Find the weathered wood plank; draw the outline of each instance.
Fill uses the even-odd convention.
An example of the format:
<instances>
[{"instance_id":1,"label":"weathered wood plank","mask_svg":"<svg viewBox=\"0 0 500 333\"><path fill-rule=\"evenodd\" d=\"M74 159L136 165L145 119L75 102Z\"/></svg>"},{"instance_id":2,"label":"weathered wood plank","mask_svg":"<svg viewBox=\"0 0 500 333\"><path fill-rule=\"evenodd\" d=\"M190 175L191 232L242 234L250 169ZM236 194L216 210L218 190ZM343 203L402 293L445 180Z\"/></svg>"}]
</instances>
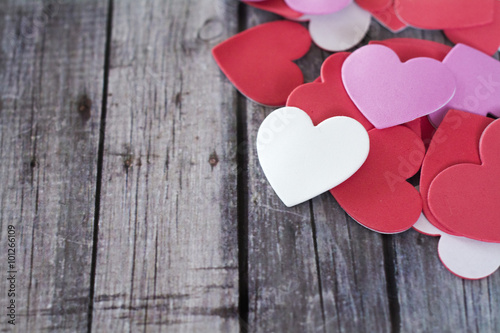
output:
<instances>
[{"instance_id":1,"label":"weathered wood plank","mask_svg":"<svg viewBox=\"0 0 500 333\"><path fill-rule=\"evenodd\" d=\"M322 294L325 312L327 332L389 332L391 328L391 318L385 266L384 244L381 236L361 226L346 214L331 195L328 193L312 200L319 261L319 269L321 276Z\"/></svg>"},{"instance_id":2,"label":"weathered wood plank","mask_svg":"<svg viewBox=\"0 0 500 333\"><path fill-rule=\"evenodd\" d=\"M0 227L2 270L0 285L2 304L2 318L0 325L2 331L34 332L47 331L83 332L87 330L98 151L105 52L107 1L85 0L75 2L49 1L16 1L2 1L0 9L0 37L1 41L0 72L0 173ZM7 295L7 225L16 227L16 264L17 276L15 290L16 326L9 325L6 317Z\"/></svg>"},{"instance_id":3,"label":"weathered wood plank","mask_svg":"<svg viewBox=\"0 0 500 333\"><path fill-rule=\"evenodd\" d=\"M346 216L328 192L310 202L291 208L286 208L279 200L265 179L257 159L255 148L256 133L262 121L273 109L256 106L253 102L247 102L246 119L248 137L249 229L249 299L250 308L248 328L252 331L320 332L325 331L351 332L358 331L387 331L391 328L384 264L384 254L381 236L368 231ZM309 54L297 62L304 72L306 81L310 82L317 77L323 60L328 54L313 46ZM247 24L251 26L277 18L260 11L248 8Z\"/></svg>"},{"instance_id":4,"label":"weathered wood plank","mask_svg":"<svg viewBox=\"0 0 500 333\"><path fill-rule=\"evenodd\" d=\"M319 278L317 272L313 230L309 203L305 203L289 209L283 205L265 179L258 162L254 145L258 127L265 117L272 110L249 103L247 109L249 148L249 168L248 177L249 181L248 246L248 261L249 307L248 330L252 332L309 332L322 331L324 326L323 313L320 295Z\"/></svg>"},{"instance_id":5,"label":"weathered wood plank","mask_svg":"<svg viewBox=\"0 0 500 333\"><path fill-rule=\"evenodd\" d=\"M152 331L186 332L239 331L238 310L237 175L235 92L211 58L211 48L237 31L236 14L237 3L232 0L224 2L204 1L138 1L131 0L114 2L108 102L103 167L103 180L99 229L93 327L96 332L121 331Z\"/></svg>"},{"instance_id":6,"label":"weathered wood plank","mask_svg":"<svg viewBox=\"0 0 500 333\"><path fill-rule=\"evenodd\" d=\"M478 332L498 332L500 327L500 321L498 317L500 300L500 293L496 287L500 282L500 276L498 272L486 279L475 281L467 281L455 276L446 269L440 261L437 254L438 238L421 235L414 231L410 231L393 239L397 265L397 285L401 314L401 331L426 332L451 332L455 331Z\"/></svg>"},{"instance_id":7,"label":"weathered wood plank","mask_svg":"<svg viewBox=\"0 0 500 333\"><path fill-rule=\"evenodd\" d=\"M292 208L285 207L278 198L266 180L258 161L255 144L258 129L263 120L273 109L260 106L245 99L245 108L241 110L246 134L248 167L247 173L248 189L248 274L249 308L248 322L246 328L251 332L315 332L324 330L324 322L316 260L311 213L309 203L305 203ZM279 17L246 6L243 10L247 11L245 26L248 28L265 22L274 20ZM316 49L311 59L316 58L316 68L309 67L309 72L304 74L312 78L318 75L322 54Z\"/></svg>"}]
</instances>

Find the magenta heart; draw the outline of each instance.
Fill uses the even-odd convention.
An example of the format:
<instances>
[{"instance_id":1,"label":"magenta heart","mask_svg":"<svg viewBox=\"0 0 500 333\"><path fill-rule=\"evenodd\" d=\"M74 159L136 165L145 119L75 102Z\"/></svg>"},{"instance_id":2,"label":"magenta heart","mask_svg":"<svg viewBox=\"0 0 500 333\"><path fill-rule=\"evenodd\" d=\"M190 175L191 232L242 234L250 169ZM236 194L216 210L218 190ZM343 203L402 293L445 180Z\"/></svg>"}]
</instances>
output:
<instances>
[{"instance_id":1,"label":"magenta heart","mask_svg":"<svg viewBox=\"0 0 500 333\"><path fill-rule=\"evenodd\" d=\"M456 81L454 75L447 67L437 60L429 58L415 58L401 64L398 55L389 48L382 45L367 45L357 50L346 59L342 68L342 77L345 88L354 103L363 114L376 128L381 129L402 124L445 108L447 104L454 96L456 89Z\"/></svg>"},{"instance_id":2,"label":"magenta heart","mask_svg":"<svg viewBox=\"0 0 500 333\"><path fill-rule=\"evenodd\" d=\"M286 4L291 8L299 12L306 14L315 14L320 15L332 13L340 10L344 8L352 2L352 0L285 0Z\"/></svg>"}]
</instances>

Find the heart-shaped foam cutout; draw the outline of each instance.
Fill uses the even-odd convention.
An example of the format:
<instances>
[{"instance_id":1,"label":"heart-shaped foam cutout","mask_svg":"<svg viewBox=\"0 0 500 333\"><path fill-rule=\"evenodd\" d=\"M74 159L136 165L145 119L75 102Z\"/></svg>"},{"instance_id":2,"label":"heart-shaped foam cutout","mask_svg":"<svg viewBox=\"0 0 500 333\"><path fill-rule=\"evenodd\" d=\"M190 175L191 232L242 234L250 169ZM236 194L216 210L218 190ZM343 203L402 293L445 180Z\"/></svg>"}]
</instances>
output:
<instances>
[{"instance_id":1,"label":"heart-shaped foam cutout","mask_svg":"<svg viewBox=\"0 0 500 333\"><path fill-rule=\"evenodd\" d=\"M414 120L410 122L404 124L404 126L410 129L421 138L426 148L428 147L436 130L430 122L427 117L422 117Z\"/></svg>"},{"instance_id":2,"label":"heart-shaped foam cutout","mask_svg":"<svg viewBox=\"0 0 500 333\"><path fill-rule=\"evenodd\" d=\"M432 213L429 207L428 200L429 188L431 183L436 177L440 173L451 166L464 163L480 164L479 149L479 142L482 134L486 127L493 122L493 119L477 115L462 111L450 110L439 127L434 135L422 165L420 180L420 191L423 201L423 212L430 222L435 226L449 234L456 235L460 235L458 233L441 224Z\"/></svg>"},{"instance_id":3,"label":"heart-shaped foam cutout","mask_svg":"<svg viewBox=\"0 0 500 333\"><path fill-rule=\"evenodd\" d=\"M242 2L244 2L256 8L264 10L292 19L297 19L304 15L303 14L294 10L287 5L284 0L267 0L255 2L256 1L249 1L247 0Z\"/></svg>"},{"instance_id":4,"label":"heart-shaped foam cutout","mask_svg":"<svg viewBox=\"0 0 500 333\"><path fill-rule=\"evenodd\" d=\"M447 54L451 51L451 46L424 39L404 38L392 38L380 41L370 41L369 44L383 45L388 47L396 53L401 61L404 62L414 58L423 57L431 58L442 61ZM426 147L428 147L436 130L427 117L420 117L404 125L420 136Z\"/></svg>"},{"instance_id":5,"label":"heart-shaped foam cutout","mask_svg":"<svg viewBox=\"0 0 500 333\"><path fill-rule=\"evenodd\" d=\"M290 207L308 200L342 183L358 170L367 158L370 144L368 134L362 125L354 119L346 117L334 117L326 120L315 127L307 114L298 108L292 107L284 107L273 112L262 122L257 135L257 150L260 163L265 175L278 196L286 206Z\"/></svg>"},{"instance_id":6,"label":"heart-shaped foam cutout","mask_svg":"<svg viewBox=\"0 0 500 333\"><path fill-rule=\"evenodd\" d=\"M405 123L437 111L446 106L454 95L456 87L455 79L453 73L440 62L430 58L417 58L401 63L397 54L389 48L382 45L367 45L353 52L345 61L342 68L342 77L345 88L354 103L365 117L378 129L390 127Z\"/></svg>"},{"instance_id":7,"label":"heart-shaped foam cutout","mask_svg":"<svg viewBox=\"0 0 500 333\"><path fill-rule=\"evenodd\" d=\"M500 117L500 62L493 58L471 47L461 44L457 44L448 54L443 61L443 64L453 72L456 78L457 88L455 95L448 105L449 108L461 110L485 116L491 114ZM446 108L428 116L435 127L438 126L446 113L447 108Z\"/></svg>"},{"instance_id":8,"label":"heart-shaped foam cutout","mask_svg":"<svg viewBox=\"0 0 500 333\"><path fill-rule=\"evenodd\" d=\"M323 49L334 52L346 50L358 44L365 36L369 29L371 18L370 13L364 10L354 3L339 11L325 15L308 15L303 18L309 19L309 30L312 38L316 45Z\"/></svg>"},{"instance_id":9,"label":"heart-shaped foam cutout","mask_svg":"<svg viewBox=\"0 0 500 333\"><path fill-rule=\"evenodd\" d=\"M371 12L376 11L381 11L389 7L393 4L393 0L355 0L358 5L362 8L366 10Z\"/></svg>"},{"instance_id":10,"label":"heart-shaped foam cutout","mask_svg":"<svg viewBox=\"0 0 500 333\"><path fill-rule=\"evenodd\" d=\"M490 23L493 19L494 3L495 0L437 0L395 0L395 6L398 16L405 22L412 26L425 29L443 29L469 27L482 25Z\"/></svg>"},{"instance_id":11,"label":"heart-shaped foam cutout","mask_svg":"<svg viewBox=\"0 0 500 333\"><path fill-rule=\"evenodd\" d=\"M407 24L404 22L397 16L394 5L394 1L392 0L390 5L382 10L374 11L370 11L375 19L384 26L392 32L396 33L401 31L407 27Z\"/></svg>"},{"instance_id":12,"label":"heart-shaped foam cutout","mask_svg":"<svg viewBox=\"0 0 500 333\"><path fill-rule=\"evenodd\" d=\"M345 90L341 76L341 69L343 63L350 53L343 52L330 55L324 62L321 69L321 80L317 82L305 84L298 87L291 93L287 101L287 106L291 106L300 108L308 114L312 120L314 125L316 125L329 118L336 116L345 116L353 118L360 122L368 131L374 127L359 111L353 103Z\"/></svg>"},{"instance_id":13,"label":"heart-shaped foam cutout","mask_svg":"<svg viewBox=\"0 0 500 333\"><path fill-rule=\"evenodd\" d=\"M381 41L370 41L369 44L383 45L392 49L399 57L402 62L405 62L411 59L419 57L426 57L435 59L439 61L443 60L452 47L439 43L433 41L409 38L394 38ZM414 131L423 141L426 147L428 147L435 132L435 129L430 122L427 117L420 117L403 125Z\"/></svg>"},{"instance_id":14,"label":"heart-shaped foam cutout","mask_svg":"<svg viewBox=\"0 0 500 333\"><path fill-rule=\"evenodd\" d=\"M500 152L499 148L500 138L500 121L496 120L486 128L481 137L479 147L482 164L460 164L449 167L436 176L430 185L428 198L430 209L433 214L442 225L466 237L481 241L500 243L500 210L498 204L500 200Z\"/></svg>"},{"instance_id":15,"label":"heart-shaped foam cutout","mask_svg":"<svg viewBox=\"0 0 500 333\"><path fill-rule=\"evenodd\" d=\"M368 132L370 137L370 153L364 165L351 177L343 183L332 189L331 193L346 212L356 221L369 229L383 233L396 233L404 231L412 227L419 217L422 210L422 204L420 195L416 189L410 184L406 180L418 172L425 153L425 148L420 138L408 128L401 126L381 130L373 129Z\"/></svg>"},{"instance_id":16,"label":"heart-shaped foam cutout","mask_svg":"<svg viewBox=\"0 0 500 333\"><path fill-rule=\"evenodd\" d=\"M441 237L439 241L438 250L440 259L446 268L454 274L462 278L469 279L482 279L494 273L500 266L500 244L483 242L467 238L450 235L433 226L422 213L414 228L418 231L424 234Z\"/></svg>"},{"instance_id":17,"label":"heart-shaped foam cutout","mask_svg":"<svg viewBox=\"0 0 500 333\"><path fill-rule=\"evenodd\" d=\"M495 1L495 5L493 22L488 24L475 27L454 29L448 29L444 31L447 37L454 43L462 43L470 46L490 55L494 54L498 51L500 44L500 34L498 33L500 30L500 1Z\"/></svg>"},{"instance_id":18,"label":"heart-shaped foam cutout","mask_svg":"<svg viewBox=\"0 0 500 333\"><path fill-rule=\"evenodd\" d=\"M309 49L311 42L309 33L304 27L297 23L286 21L275 21L249 29L232 37L216 46L212 51L214 58L221 69L240 92L249 98L259 103L270 106L280 106L285 104L288 96L296 87L303 83L303 76L300 68L291 61L297 59L305 55Z\"/></svg>"},{"instance_id":19,"label":"heart-shaped foam cutout","mask_svg":"<svg viewBox=\"0 0 500 333\"><path fill-rule=\"evenodd\" d=\"M370 41L368 44L383 45L392 49L399 57L401 62L406 62L411 59L419 57L423 57L432 58L441 62L452 49L450 46L436 42L427 40L408 38L394 38L380 41Z\"/></svg>"},{"instance_id":20,"label":"heart-shaped foam cutout","mask_svg":"<svg viewBox=\"0 0 500 333\"><path fill-rule=\"evenodd\" d=\"M350 4L353 0L285 0L288 6L297 11L306 14L320 15L333 13L341 10Z\"/></svg>"}]
</instances>

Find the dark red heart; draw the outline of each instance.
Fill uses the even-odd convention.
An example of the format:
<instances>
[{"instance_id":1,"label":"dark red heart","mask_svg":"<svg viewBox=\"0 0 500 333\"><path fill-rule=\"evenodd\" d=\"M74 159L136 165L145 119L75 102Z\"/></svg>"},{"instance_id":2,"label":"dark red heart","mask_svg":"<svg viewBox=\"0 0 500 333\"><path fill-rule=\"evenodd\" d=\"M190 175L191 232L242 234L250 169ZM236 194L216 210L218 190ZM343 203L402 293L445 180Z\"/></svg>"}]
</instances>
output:
<instances>
[{"instance_id":1,"label":"dark red heart","mask_svg":"<svg viewBox=\"0 0 500 333\"><path fill-rule=\"evenodd\" d=\"M429 191L429 204L431 211L441 224L463 236L481 241L500 243L500 210L498 204L500 200L500 120L496 120L486 128L481 137L479 146L481 165L471 163L454 165L441 172L431 183Z\"/></svg>"},{"instance_id":2,"label":"dark red heart","mask_svg":"<svg viewBox=\"0 0 500 333\"><path fill-rule=\"evenodd\" d=\"M369 130L370 142L370 152L365 164L350 178L330 191L343 209L357 222L372 230L383 233L396 233L404 231L412 227L418 219L422 211L422 200L417 190L405 180L416 174L420 168L425 152L425 148L421 139L411 130L403 126L397 126L381 130L375 129Z\"/></svg>"},{"instance_id":3,"label":"dark red heart","mask_svg":"<svg viewBox=\"0 0 500 333\"><path fill-rule=\"evenodd\" d=\"M423 211L428 220L435 226L449 234L458 235L457 232L442 224L432 213L429 207L428 196L431 183L436 177L440 173L451 166L462 163L480 164L479 149L479 141L484 129L494 120L483 116L468 113L463 111L449 110L433 137L423 162L420 179L420 191L423 201Z\"/></svg>"}]
</instances>

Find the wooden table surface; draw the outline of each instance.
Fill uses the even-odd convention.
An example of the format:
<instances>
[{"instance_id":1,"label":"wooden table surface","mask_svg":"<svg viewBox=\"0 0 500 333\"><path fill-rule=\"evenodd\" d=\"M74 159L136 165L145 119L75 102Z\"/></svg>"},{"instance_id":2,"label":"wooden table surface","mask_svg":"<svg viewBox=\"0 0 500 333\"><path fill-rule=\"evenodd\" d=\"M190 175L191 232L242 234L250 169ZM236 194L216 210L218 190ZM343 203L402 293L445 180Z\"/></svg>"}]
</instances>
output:
<instances>
[{"instance_id":1,"label":"wooden table surface","mask_svg":"<svg viewBox=\"0 0 500 333\"><path fill-rule=\"evenodd\" d=\"M349 218L328 193L290 209L281 203L265 179L257 159L254 142L259 125L272 109L257 105L238 94L213 61L210 51L215 45L242 30L279 17L230 0L45 0L3 0L0 6L0 253L1 331L34 332L194 332L500 332L500 272L480 281L467 281L454 276L443 267L436 254L437 239L409 231L399 235L385 236L369 231ZM9 224L15 227L16 261L16 326L8 323L7 239ZM308 82L314 79L328 53L313 47L306 57L298 61ZM448 43L442 32L407 29L396 36L423 38ZM364 42L395 36L374 21Z\"/></svg>"}]
</instances>

